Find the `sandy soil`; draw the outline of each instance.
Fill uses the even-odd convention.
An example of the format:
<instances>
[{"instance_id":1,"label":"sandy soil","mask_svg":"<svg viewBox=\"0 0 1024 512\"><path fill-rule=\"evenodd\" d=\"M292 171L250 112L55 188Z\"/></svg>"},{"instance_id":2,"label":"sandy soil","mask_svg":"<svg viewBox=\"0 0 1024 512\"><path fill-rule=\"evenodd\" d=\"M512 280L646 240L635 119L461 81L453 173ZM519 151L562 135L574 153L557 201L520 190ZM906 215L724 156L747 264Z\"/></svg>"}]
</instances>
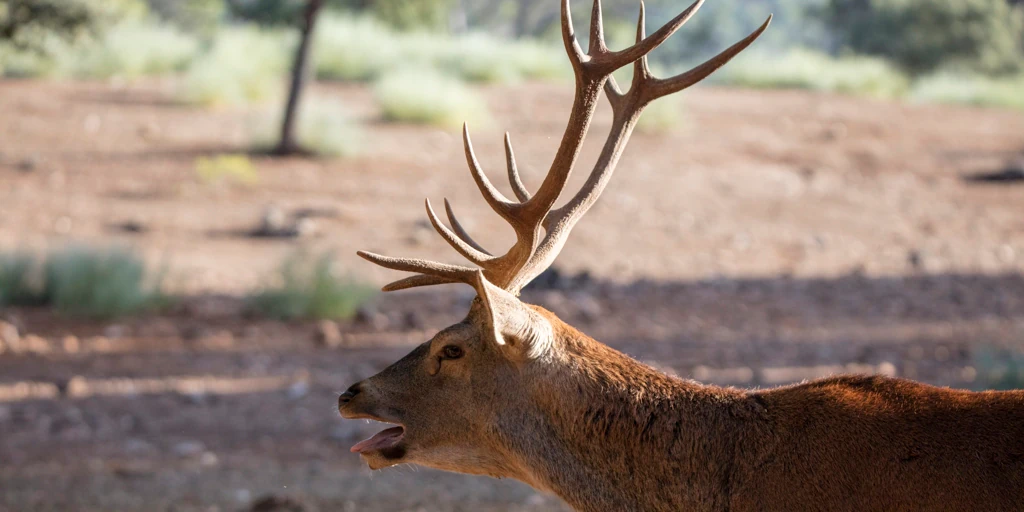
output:
<instances>
[{"instance_id":1,"label":"sandy soil","mask_svg":"<svg viewBox=\"0 0 1024 512\"><path fill-rule=\"evenodd\" d=\"M404 468L370 475L346 449L375 427L340 420L334 408L337 392L379 369L463 314L471 293L457 287L379 297L360 321L343 322L341 347L318 344L318 325L245 318L237 296L258 285L295 248L335 249L344 267L377 284L397 276L356 259L355 249L459 261L427 225L421 200L451 198L468 229L488 248L509 244L512 232L482 203L465 167L458 130L381 124L366 88L323 86L315 92L344 101L366 124L362 155L341 161L255 158L261 180L253 186L204 184L195 174L197 157L245 150L257 114L250 111L208 111L175 105L171 82L120 86L86 83L0 82L0 248L47 248L70 242L129 244L171 270L172 285L191 297L162 315L111 322L76 321L36 310L12 309L1 313L19 332L20 353L0 352L0 510L243 510L263 495L292 497L309 510L564 510L555 498L537 495L521 484ZM993 110L907 105L817 94L699 88L687 96L684 127L672 135L635 135L608 192L575 231L557 264L563 277L524 294L592 335L666 371L724 385L769 386L842 371L887 373L958 387L984 387L986 362L1005 349L1024 349L1024 186L971 183L963 176L1006 169L1024 157L1024 115ZM537 186L560 136L572 97L568 86L535 84L485 89L495 119L472 130L480 159L503 188L502 130L510 130L527 186ZM297 239L255 240L239 234L256 226L271 204L287 213L314 209L315 234ZM571 188L582 182L609 122L602 110Z\"/></svg>"}]
</instances>

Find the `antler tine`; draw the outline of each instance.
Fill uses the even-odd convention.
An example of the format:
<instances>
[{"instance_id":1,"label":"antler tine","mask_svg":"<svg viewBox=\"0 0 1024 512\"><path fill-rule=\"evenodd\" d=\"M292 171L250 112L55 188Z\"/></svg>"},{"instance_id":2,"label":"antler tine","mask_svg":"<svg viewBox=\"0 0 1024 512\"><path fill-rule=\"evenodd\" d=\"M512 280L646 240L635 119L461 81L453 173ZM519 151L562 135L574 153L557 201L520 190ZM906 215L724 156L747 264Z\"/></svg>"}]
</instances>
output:
<instances>
[{"instance_id":1,"label":"antler tine","mask_svg":"<svg viewBox=\"0 0 1024 512\"><path fill-rule=\"evenodd\" d=\"M751 44L768 28L774 16L770 15L760 27L745 38L708 60L694 68L686 72L667 79L654 79L649 86L649 101L686 89L707 77L727 63Z\"/></svg>"},{"instance_id":2,"label":"antler tine","mask_svg":"<svg viewBox=\"0 0 1024 512\"><path fill-rule=\"evenodd\" d=\"M643 54L638 60L634 62L634 71L633 80L636 81L649 77L651 74L648 65L648 61L647 54ZM645 17L645 3L641 0L640 2L639 11L636 34L636 43L639 44L646 38Z\"/></svg>"},{"instance_id":3,"label":"antler tine","mask_svg":"<svg viewBox=\"0 0 1024 512\"><path fill-rule=\"evenodd\" d=\"M691 18L703 4L704 0L697 0L691 6L664 25L648 37L625 49L593 56L591 65L598 69L609 73L646 55L659 46Z\"/></svg>"},{"instance_id":4,"label":"antler tine","mask_svg":"<svg viewBox=\"0 0 1024 512\"><path fill-rule=\"evenodd\" d=\"M448 200L444 198L446 213L452 228L459 237L461 239L475 249L489 256L493 256L490 252L485 249L472 238L457 219Z\"/></svg>"},{"instance_id":5,"label":"antler tine","mask_svg":"<svg viewBox=\"0 0 1024 512\"><path fill-rule=\"evenodd\" d=\"M607 48L605 44L601 0L594 0L592 9L590 33L589 48L589 53L593 55L607 52Z\"/></svg>"},{"instance_id":6,"label":"antler tine","mask_svg":"<svg viewBox=\"0 0 1024 512\"><path fill-rule=\"evenodd\" d=\"M493 186L481 168L474 151L468 129L468 124L464 122L463 129L464 148L468 165L472 175L482 195L495 212L510 222L514 219L511 211L512 203L499 191Z\"/></svg>"},{"instance_id":7,"label":"antler tine","mask_svg":"<svg viewBox=\"0 0 1024 512\"><path fill-rule=\"evenodd\" d=\"M493 259L494 257L478 250L470 245L446 227L436 215L428 197L425 201L425 206L429 220L437 232L459 253L474 263L479 265Z\"/></svg>"},{"instance_id":8,"label":"antler tine","mask_svg":"<svg viewBox=\"0 0 1024 512\"><path fill-rule=\"evenodd\" d=\"M520 202L526 202L530 200L531 195L522 182L519 175L511 142L509 133L505 132L504 140L508 174L510 183L514 193Z\"/></svg>"},{"instance_id":9,"label":"antler tine","mask_svg":"<svg viewBox=\"0 0 1024 512\"><path fill-rule=\"evenodd\" d=\"M397 291L405 289L442 284L457 283L462 281L453 280L445 278L423 274L418 274L397 280L386 285L382 289L383 292Z\"/></svg>"},{"instance_id":10,"label":"antler tine","mask_svg":"<svg viewBox=\"0 0 1024 512\"><path fill-rule=\"evenodd\" d=\"M465 283L476 269L413 258L393 258L365 251L356 251L359 256L380 266L394 270L419 273Z\"/></svg>"},{"instance_id":11,"label":"antler tine","mask_svg":"<svg viewBox=\"0 0 1024 512\"><path fill-rule=\"evenodd\" d=\"M582 64L585 59L585 55L576 38L571 16L570 0L562 0L561 5L561 28L564 45L574 69L578 69Z\"/></svg>"}]
</instances>

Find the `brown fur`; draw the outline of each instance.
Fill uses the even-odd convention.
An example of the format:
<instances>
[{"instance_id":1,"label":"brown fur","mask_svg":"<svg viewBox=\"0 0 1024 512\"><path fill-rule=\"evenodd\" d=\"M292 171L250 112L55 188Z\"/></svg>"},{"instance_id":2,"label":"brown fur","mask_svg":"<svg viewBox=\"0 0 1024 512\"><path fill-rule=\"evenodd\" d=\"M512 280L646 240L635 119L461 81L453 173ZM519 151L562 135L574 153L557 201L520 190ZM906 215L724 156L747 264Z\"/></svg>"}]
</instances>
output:
<instances>
[{"instance_id":1,"label":"brown fur","mask_svg":"<svg viewBox=\"0 0 1024 512\"><path fill-rule=\"evenodd\" d=\"M519 339L502 348L487 342L479 327L483 309L478 301L465 322L449 328L382 373L358 385L365 389L341 411L348 417L375 417L406 425L408 440L397 459L374 453L365 457L373 468L409 462L465 473L515 478L558 495L579 511L804 511L1021 510L1024 506L1024 391L971 393L883 377L843 376L769 390L749 391L715 387L667 376L585 336L541 308L533 307L553 328L552 347L540 357L520 358L526 347ZM439 362L431 357L453 342L467 350L463 359Z\"/></svg>"}]
</instances>

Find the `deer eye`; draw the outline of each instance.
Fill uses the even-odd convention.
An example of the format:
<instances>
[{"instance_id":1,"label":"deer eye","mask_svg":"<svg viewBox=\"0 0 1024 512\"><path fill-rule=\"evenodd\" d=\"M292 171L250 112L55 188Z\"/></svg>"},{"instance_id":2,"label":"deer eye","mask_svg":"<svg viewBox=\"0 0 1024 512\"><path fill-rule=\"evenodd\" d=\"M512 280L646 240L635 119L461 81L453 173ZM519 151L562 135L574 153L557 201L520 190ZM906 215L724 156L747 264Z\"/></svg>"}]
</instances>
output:
<instances>
[{"instance_id":1,"label":"deer eye","mask_svg":"<svg viewBox=\"0 0 1024 512\"><path fill-rule=\"evenodd\" d=\"M457 359L463 357L463 349L457 346L453 345L448 345L443 348L442 352L444 359Z\"/></svg>"}]
</instances>

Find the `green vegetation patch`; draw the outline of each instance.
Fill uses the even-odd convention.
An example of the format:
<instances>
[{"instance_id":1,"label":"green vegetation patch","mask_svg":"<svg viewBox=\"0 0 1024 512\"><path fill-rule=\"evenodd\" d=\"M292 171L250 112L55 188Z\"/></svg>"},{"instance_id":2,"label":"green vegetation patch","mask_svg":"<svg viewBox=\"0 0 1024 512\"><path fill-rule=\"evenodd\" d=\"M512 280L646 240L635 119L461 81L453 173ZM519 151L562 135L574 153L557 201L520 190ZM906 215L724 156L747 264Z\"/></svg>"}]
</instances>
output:
<instances>
[{"instance_id":1,"label":"green vegetation patch","mask_svg":"<svg viewBox=\"0 0 1024 512\"><path fill-rule=\"evenodd\" d=\"M298 253L285 260L271 284L248 299L249 307L256 314L279 319L343 319L352 316L358 308L377 293L377 289L358 282L351 277L340 275L334 263L333 255L329 253L314 257L307 253Z\"/></svg>"}]
</instances>

